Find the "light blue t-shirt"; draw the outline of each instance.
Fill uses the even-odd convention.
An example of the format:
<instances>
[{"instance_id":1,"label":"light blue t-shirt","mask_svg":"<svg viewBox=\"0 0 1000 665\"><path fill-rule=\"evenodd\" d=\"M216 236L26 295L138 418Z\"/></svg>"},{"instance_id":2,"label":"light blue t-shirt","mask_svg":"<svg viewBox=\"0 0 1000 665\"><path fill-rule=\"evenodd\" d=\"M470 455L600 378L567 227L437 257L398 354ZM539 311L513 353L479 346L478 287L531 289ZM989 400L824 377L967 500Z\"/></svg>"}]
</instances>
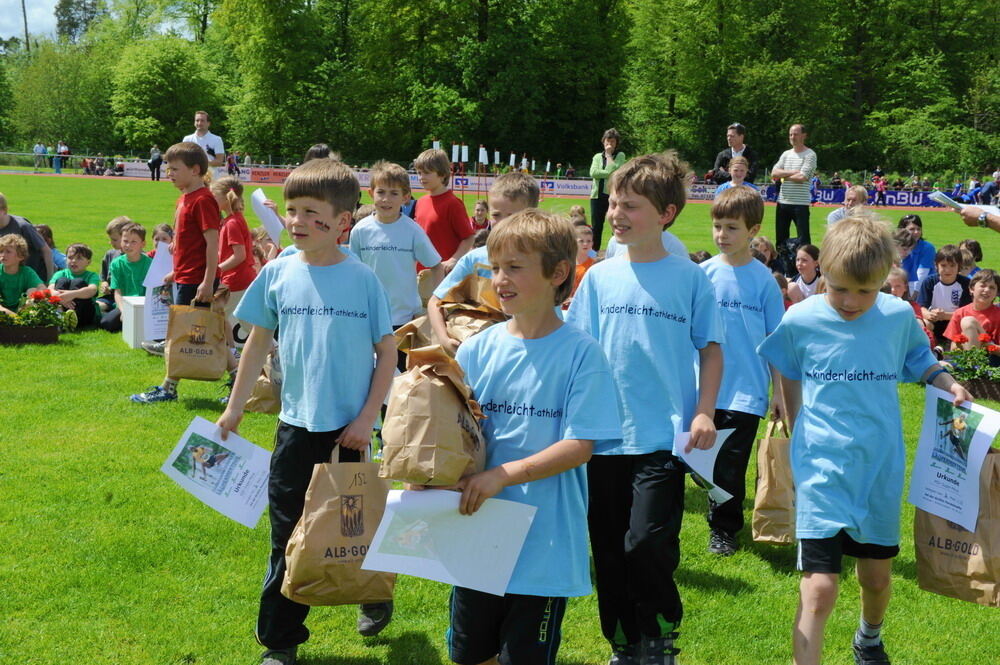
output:
<instances>
[{"instance_id":1,"label":"light blue t-shirt","mask_svg":"<svg viewBox=\"0 0 1000 665\"><path fill-rule=\"evenodd\" d=\"M700 265L712 283L722 317L725 339L722 345L724 364L723 374L716 408L764 416L768 406L770 374L767 362L756 353L756 348L779 324L784 313L783 297L770 270L760 261L752 260L744 266L734 267L726 264L718 254Z\"/></svg>"},{"instance_id":2,"label":"light blue t-shirt","mask_svg":"<svg viewBox=\"0 0 1000 665\"><path fill-rule=\"evenodd\" d=\"M484 413L483 429L487 444L487 468L528 457L563 439L605 439L620 437L620 426L609 365L597 342L574 327L564 325L541 339L523 339L510 334L502 322L463 342L456 356ZM591 594L587 518L587 479L584 465L547 478L505 488L496 497L533 505L538 508L506 593L558 597L583 596Z\"/></svg>"},{"instance_id":3,"label":"light blue t-shirt","mask_svg":"<svg viewBox=\"0 0 1000 665\"><path fill-rule=\"evenodd\" d=\"M417 286L415 266L417 262L428 267L433 267L440 263L441 259L426 233L414 220L402 215L395 222L387 224L380 222L374 213L359 222L352 230L350 236L350 248L355 255L375 272L389 296L392 324L398 326L407 323L420 314L423 310Z\"/></svg>"},{"instance_id":4,"label":"light blue t-shirt","mask_svg":"<svg viewBox=\"0 0 1000 665\"><path fill-rule=\"evenodd\" d=\"M282 250L275 258L281 258L299 253L300 250L293 245L290 245ZM357 255L350 249L349 245L338 245L341 251L348 256L353 258L358 259Z\"/></svg>"},{"instance_id":5,"label":"light blue t-shirt","mask_svg":"<svg viewBox=\"0 0 1000 665\"><path fill-rule=\"evenodd\" d=\"M826 296L811 297L789 308L778 327L757 350L785 376L802 382L802 404L792 433L791 462L796 491L796 534L799 539L834 537L842 528L857 542L893 546L899 543L900 506L904 481L905 457L897 383L917 380L936 361L908 302L880 292L874 305L854 321L845 321L829 304Z\"/></svg>"},{"instance_id":6,"label":"light blue t-shirt","mask_svg":"<svg viewBox=\"0 0 1000 665\"><path fill-rule=\"evenodd\" d=\"M483 277L488 278L492 277L487 248L485 245L471 250L458 259L454 267L445 277L432 294L439 299L443 299L451 289L457 285L466 277L476 271L476 264L482 264L487 267L478 269L478 274Z\"/></svg>"},{"instance_id":7,"label":"light blue t-shirt","mask_svg":"<svg viewBox=\"0 0 1000 665\"><path fill-rule=\"evenodd\" d=\"M672 449L675 435L688 430L697 402L695 362L696 352L711 343L723 341L723 330L713 287L705 273L685 255L670 255L658 261L647 263L630 262L625 256L595 264L584 276L567 313L566 320L594 336L599 341L611 365L622 416L623 440L601 440L595 446L595 454L642 454Z\"/></svg>"},{"instance_id":8,"label":"light blue t-shirt","mask_svg":"<svg viewBox=\"0 0 1000 665\"><path fill-rule=\"evenodd\" d=\"M67 265L67 256L57 249L52 249L53 264L56 270L66 269Z\"/></svg>"},{"instance_id":9,"label":"light blue t-shirt","mask_svg":"<svg viewBox=\"0 0 1000 665\"><path fill-rule=\"evenodd\" d=\"M665 229L662 234L663 245L667 252L688 258L688 251L685 245L673 234ZM619 244L616 238L612 237L607 244L605 255L605 259L609 259L619 255L624 255L627 253L626 246Z\"/></svg>"},{"instance_id":10,"label":"light blue t-shirt","mask_svg":"<svg viewBox=\"0 0 1000 665\"><path fill-rule=\"evenodd\" d=\"M392 331L386 293L370 268L351 257L331 266L311 266L302 261L300 256L293 255L268 262L245 292L235 312L237 319L271 330L280 327L279 348L284 376L281 391L282 407L279 417L283 422L313 431L332 431L348 425L358 415L368 395L374 367L373 346Z\"/></svg>"},{"instance_id":11,"label":"light blue t-shirt","mask_svg":"<svg viewBox=\"0 0 1000 665\"><path fill-rule=\"evenodd\" d=\"M724 191L732 188L736 186L732 181L727 181L717 186L714 194L714 198L718 198L719 195ZM744 182L742 185L755 191L759 191L758 187L752 183Z\"/></svg>"}]
</instances>

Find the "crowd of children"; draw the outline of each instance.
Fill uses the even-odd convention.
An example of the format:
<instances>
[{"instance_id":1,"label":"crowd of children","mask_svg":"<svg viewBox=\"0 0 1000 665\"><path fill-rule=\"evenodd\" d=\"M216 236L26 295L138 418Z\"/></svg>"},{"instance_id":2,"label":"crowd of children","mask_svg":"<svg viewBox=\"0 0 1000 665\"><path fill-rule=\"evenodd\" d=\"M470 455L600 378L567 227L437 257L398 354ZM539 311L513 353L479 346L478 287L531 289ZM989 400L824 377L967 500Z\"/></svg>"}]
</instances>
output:
<instances>
[{"instance_id":1,"label":"crowd of children","mask_svg":"<svg viewBox=\"0 0 1000 665\"><path fill-rule=\"evenodd\" d=\"M455 663L555 663L567 598L590 594L592 554L600 622L613 665L676 663L684 605L676 582L686 471L674 440L689 433L684 451L720 446L715 481L733 498L708 504L709 551L724 557L737 552L744 520L746 472L758 424L768 413L793 423L792 462L796 485L800 599L793 632L794 663L819 664L825 625L836 600L842 555L855 556L862 593L861 621L851 649L858 664L888 663L880 633L889 597L891 561L898 552L904 457L896 382L919 380L951 392L957 403L972 398L933 354L946 345L1000 344L999 275L977 265L983 254L975 240L935 249L923 239L920 216L905 215L896 234L869 212L851 207L830 227L821 248L802 245L795 256L796 279L788 283L773 244L759 234L764 204L752 186L741 186L739 157L733 161L734 184L718 195L710 210L717 255L692 258L668 230L684 209L691 172L674 152L641 156L622 164L608 180L608 221L613 239L602 261L581 206L564 218L540 211L538 182L519 171L499 176L471 217L449 187L450 164L440 149L422 152L414 164L428 195L417 200L413 219L403 213L411 198L408 173L398 165L380 161L371 171L372 207L359 208L359 185L352 171L334 158L313 159L292 171L284 185L285 227L294 245L281 251L260 228L250 232L243 214L243 186L231 176L207 184L208 158L197 144L179 143L164 153L179 197L172 226L158 225L152 239L170 245L175 304L208 303L225 297L229 324L249 331L219 426L224 434L237 431L248 399L276 336L284 375L269 486L271 545L256 631L266 665L289 665L308 636L307 607L281 596L285 546L301 511L314 463L358 460L370 441L396 365L403 369L392 332L422 312L416 271L426 269L435 289L425 308L435 337L457 360L479 403L529 405L530 409L488 410L482 426L487 445L487 469L460 480L461 513L472 514L491 496L532 504L538 509L504 597L456 587L450 598L449 655ZM149 264L145 227L121 216L111 221L100 276L88 270L94 252L84 244L71 244L49 285L78 324L120 330L121 297L140 294ZM507 320L463 341L450 337L442 301L467 275L488 276ZM0 237L2 313L44 282L26 265L26 240L11 233ZM358 632L373 636L389 622L394 606L384 603L360 607ZM142 404L177 400L177 378L170 377L131 399ZM840 381L843 374L875 378ZM733 430L717 444L717 430Z\"/></svg>"}]
</instances>

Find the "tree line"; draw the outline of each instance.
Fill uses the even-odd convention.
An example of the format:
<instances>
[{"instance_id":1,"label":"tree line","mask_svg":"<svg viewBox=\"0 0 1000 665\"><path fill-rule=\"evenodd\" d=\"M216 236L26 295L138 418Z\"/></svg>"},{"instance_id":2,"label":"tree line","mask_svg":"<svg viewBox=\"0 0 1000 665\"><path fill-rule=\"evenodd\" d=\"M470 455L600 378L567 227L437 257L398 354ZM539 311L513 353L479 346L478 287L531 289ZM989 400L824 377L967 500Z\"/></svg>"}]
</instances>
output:
<instances>
[{"instance_id":1,"label":"tree line","mask_svg":"<svg viewBox=\"0 0 1000 665\"><path fill-rule=\"evenodd\" d=\"M698 170L707 170L724 143L725 126L738 121L748 128L747 140L769 164L787 145L787 127L793 122L805 122L823 171L881 166L900 172L985 171L1000 161L1000 60L996 44L1000 15L989 4L946 0L568 0L552 4L530 0L218 0L58 0L58 38L0 41L0 98L12 101L0 107L0 146L23 150L38 140L65 140L76 150L144 152L154 143L164 147L190 132L193 111L206 109L229 147L277 161L297 161L307 146L320 140L336 147L352 164L386 158L407 162L433 139L464 142L545 160L573 163L584 172L605 128L618 127L628 154L674 147Z\"/></svg>"}]
</instances>

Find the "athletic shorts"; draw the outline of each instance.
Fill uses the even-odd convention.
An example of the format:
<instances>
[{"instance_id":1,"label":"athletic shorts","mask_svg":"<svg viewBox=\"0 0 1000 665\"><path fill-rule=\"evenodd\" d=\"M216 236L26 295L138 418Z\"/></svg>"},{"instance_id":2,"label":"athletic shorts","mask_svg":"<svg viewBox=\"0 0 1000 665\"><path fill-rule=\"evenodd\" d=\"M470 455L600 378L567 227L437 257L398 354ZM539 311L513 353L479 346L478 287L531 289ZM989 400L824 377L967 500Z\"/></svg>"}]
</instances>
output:
<instances>
[{"instance_id":1,"label":"athletic shorts","mask_svg":"<svg viewBox=\"0 0 1000 665\"><path fill-rule=\"evenodd\" d=\"M842 570L842 557L846 555L861 559L885 560L896 557L900 550L899 545L889 546L857 542L842 529L837 535L828 538L812 539L802 539L798 541L797 569L803 572L840 574Z\"/></svg>"},{"instance_id":2,"label":"athletic shorts","mask_svg":"<svg viewBox=\"0 0 1000 665\"><path fill-rule=\"evenodd\" d=\"M450 601L450 625L447 636L450 659L460 665L476 665L498 656L501 665L554 665L561 638L561 624L565 611L567 599L563 597L547 597L511 594L500 596L454 586Z\"/></svg>"}]
</instances>

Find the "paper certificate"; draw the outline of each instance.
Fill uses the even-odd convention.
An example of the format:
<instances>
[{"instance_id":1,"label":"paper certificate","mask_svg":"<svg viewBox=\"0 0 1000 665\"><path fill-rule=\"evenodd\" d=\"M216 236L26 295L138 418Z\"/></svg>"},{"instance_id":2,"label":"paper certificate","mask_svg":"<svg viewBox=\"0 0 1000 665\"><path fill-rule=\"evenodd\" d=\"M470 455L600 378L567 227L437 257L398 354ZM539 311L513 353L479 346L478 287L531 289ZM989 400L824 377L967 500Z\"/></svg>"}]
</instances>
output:
<instances>
[{"instance_id":1,"label":"paper certificate","mask_svg":"<svg viewBox=\"0 0 1000 665\"><path fill-rule=\"evenodd\" d=\"M278 215L271 209L265 206L264 202L267 198L262 189L256 188L251 196L251 204L255 214L261 221L275 245L280 245L280 239L281 233L284 228Z\"/></svg>"},{"instance_id":2,"label":"paper certificate","mask_svg":"<svg viewBox=\"0 0 1000 665\"><path fill-rule=\"evenodd\" d=\"M250 528L256 527L268 502L267 489L271 453L232 433L223 442L219 437L219 427L203 418L195 417L161 468L164 473L205 504L226 516Z\"/></svg>"},{"instance_id":3,"label":"paper certificate","mask_svg":"<svg viewBox=\"0 0 1000 665\"><path fill-rule=\"evenodd\" d=\"M734 429L717 430L715 445L706 450L694 448L688 453L684 453L684 449L690 439L690 432L683 432L675 437L673 453L688 465L692 472L692 477L697 484L707 490L712 500L720 504L732 498L732 494L714 484L715 464L723 443L733 433Z\"/></svg>"},{"instance_id":4,"label":"paper certificate","mask_svg":"<svg viewBox=\"0 0 1000 665\"><path fill-rule=\"evenodd\" d=\"M975 532L979 509L980 475L983 461L1000 426L1000 413L972 403L966 403L957 407L952 404L953 395L927 385L923 425L914 462L908 501L920 509L955 523L971 532Z\"/></svg>"},{"instance_id":5,"label":"paper certificate","mask_svg":"<svg viewBox=\"0 0 1000 665\"><path fill-rule=\"evenodd\" d=\"M504 595L536 511L536 507L500 499L488 499L474 515L461 515L458 510L461 493L446 490L403 491L391 490L388 496L385 512L364 562L362 569L400 573L473 589L496 595Z\"/></svg>"},{"instance_id":6,"label":"paper certificate","mask_svg":"<svg viewBox=\"0 0 1000 665\"><path fill-rule=\"evenodd\" d=\"M173 260L167 243L159 242L156 247L156 253L147 272L143 282L143 286L147 287L154 287L163 285L165 276L173 271Z\"/></svg>"},{"instance_id":7,"label":"paper certificate","mask_svg":"<svg viewBox=\"0 0 1000 665\"><path fill-rule=\"evenodd\" d=\"M157 286L146 286L145 304L143 310L143 332L145 341L162 340L166 338L169 313L169 308L173 303L173 284L161 284Z\"/></svg>"}]
</instances>

